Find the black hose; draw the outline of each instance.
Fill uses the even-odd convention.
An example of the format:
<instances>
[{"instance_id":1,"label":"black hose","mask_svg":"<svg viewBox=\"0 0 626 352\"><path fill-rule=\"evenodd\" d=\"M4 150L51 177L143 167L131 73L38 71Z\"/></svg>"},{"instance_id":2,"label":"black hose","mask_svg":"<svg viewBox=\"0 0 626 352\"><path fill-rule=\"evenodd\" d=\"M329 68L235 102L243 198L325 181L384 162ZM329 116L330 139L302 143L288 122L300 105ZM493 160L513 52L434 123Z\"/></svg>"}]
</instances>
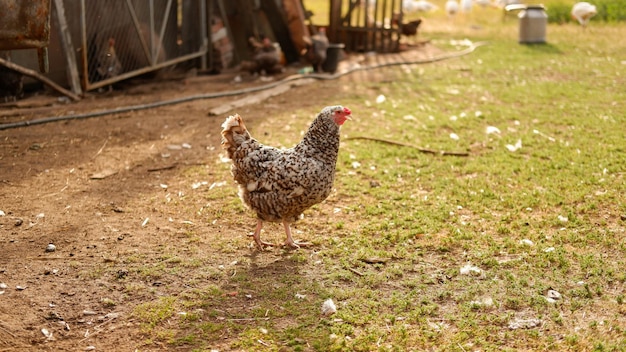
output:
<instances>
[{"instance_id":1,"label":"black hose","mask_svg":"<svg viewBox=\"0 0 626 352\"><path fill-rule=\"evenodd\" d=\"M330 75L326 74L311 74L291 76L279 81L256 87L252 87L236 90L195 95L174 99L145 104L135 105L86 113L44 118L17 122L12 123L0 124L0 130L23 127L67 120L82 119L147 109L157 108L162 106L178 104L196 100L207 99L240 95L268 89L296 80L310 78L322 80L332 80L355 72L380 68L400 65L423 64L441 61L466 55L472 52L477 48L486 44L486 42L478 42L472 44L469 48L456 52L444 54L426 59L407 61L383 63L371 66L363 67L356 67L347 71Z\"/></svg>"}]
</instances>

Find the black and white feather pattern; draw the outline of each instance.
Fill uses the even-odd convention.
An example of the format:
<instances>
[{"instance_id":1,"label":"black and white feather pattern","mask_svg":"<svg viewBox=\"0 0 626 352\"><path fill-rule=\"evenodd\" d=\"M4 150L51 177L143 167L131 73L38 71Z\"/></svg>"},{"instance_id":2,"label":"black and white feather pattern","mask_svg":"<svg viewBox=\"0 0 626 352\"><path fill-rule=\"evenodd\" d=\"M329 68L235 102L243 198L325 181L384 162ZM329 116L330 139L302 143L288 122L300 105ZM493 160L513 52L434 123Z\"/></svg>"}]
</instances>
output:
<instances>
[{"instance_id":1,"label":"black and white feather pattern","mask_svg":"<svg viewBox=\"0 0 626 352\"><path fill-rule=\"evenodd\" d=\"M297 220L304 210L326 199L332 191L340 139L339 131L340 127L333 120L333 114L338 110L344 110L341 106L325 107L312 123L299 144L292 148L283 150L262 144L251 136L239 115L229 116L222 126L222 145L232 162L231 172L239 187L239 194L244 204L254 211L260 220L276 222L281 221L292 222Z\"/></svg>"}]
</instances>

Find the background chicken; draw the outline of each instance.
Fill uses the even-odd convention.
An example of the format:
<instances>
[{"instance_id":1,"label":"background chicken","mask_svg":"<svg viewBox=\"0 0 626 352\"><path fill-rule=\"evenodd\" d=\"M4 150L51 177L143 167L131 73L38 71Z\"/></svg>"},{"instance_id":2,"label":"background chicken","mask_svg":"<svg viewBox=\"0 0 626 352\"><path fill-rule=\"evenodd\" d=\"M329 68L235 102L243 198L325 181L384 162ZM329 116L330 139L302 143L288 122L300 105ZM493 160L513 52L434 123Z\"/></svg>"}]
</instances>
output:
<instances>
[{"instance_id":1,"label":"background chicken","mask_svg":"<svg viewBox=\"0 0 626 352\"><path fill-rule=\"evenodd\" d=\"M101 55L98 58L98 64L97 71L101 79L107 79L112 78L118 76L122 72L123 68L117 56L115 48L115 38L109 38L106 49L102 51Z\"/></svg>"},{"instance_id":2,"label":"background chicken","mask_svg":"<svg viewBox=\"0 0 626 352\"><path fill-rule=\"evenodd\" d=\"M323 109L312 123L299 144L290 149L283 150L264 145L252 138L239 115L229 116L222 125L222 145L232 162L231 172L239 187L239 195L245 205L256 212L258 220L253 236L258 247L271 246L271 243L261 241L260 237L263 221L283 222L287 238L284 245L296 248L309 243L298 243L293 240L290 229L290 223L295 222L306 209L326 199L330 193L333 185L340 138L339 134L340 126L351 116L351 111L341 106L330 106Z\"/></svg>"},{"instance_id":3,"label":"background chicken","mask_svg":"<svg viewBox=\"0 0 626 352\"><path fill-rule=\"evenodd\" d=\"M470 13L472 9L473 5L473 0L460 0L460 10L464 13Z\"/></svg>"},{"instance_id":4,"label":"background chicken","mask_svg":"<svg viewBox=\"0 0 626 352\"><path fill-rule=\"evenodd\" d=\"M478 5L484 8L489 7L487 6L492 6L491 0L475 0L474 2Z\"/></svg>"},{"instance_id":5,"label":"background chicken","mask_svg":"<svg viewBox=\"0 0 626 352\"><path fill-rule=\"evenodd\" d=\"M445 4L445 11L449 18L454 18L459 11L459 3L455 0L447 0Z\"/></svg>"},{"instance_id":6,"label":"background chicken","mask_svg":"<svg viewBox=\"0 0 626 352\"><path fill-rule=\"evenodd\" d=\"M261 74L273 74L282 72L283 68L281 61L281 52L268 37L262 37L262 41L258 41L255 37L250 37L249 42L254 49L253 62L246 62L242 63L242 69L248 71L252 74L256 73Z\"/></svg>"},{"instance_id":7,"label":"background chicken","mask_svg":"<svg viewBox=\"0 0 626 352\"><path fill-rule=\"evenodd\" d=\"M22 74L0 64L0 102L16 101L23 96L23 76ZM10 61L11 57L10 52L6 51L0 51L0 58L5 60Z\"/></svg>"},{"instance_id":8,"label":"background chicken","mask_svg":"<svg viewBox=\"0 0 626 352\"><path fill-rule=\"evenodd\" d=\"M414 20L407 23L402 23L401 26L401 34L407 36L416 36L418 31L418 28L422 22L421 18L416 20Z\"/></svg>"},{"instance_id":9,"label":"background chicken","mask_svg":"<svg viewBox=\"0 0 626 352\"><path fill-rule=\"evenodd\" d=\"M521 4L522 4L522 1L520 0L495 0L494 5L495 7L503 9L508 5Z\"/></svg>"},{"instance_id":10,"label":"background chicken","mask_svg":"<svg viewBox=\"0 0 626 352\"><path fill-rule=\"evenodd\" d=\"M3 66L0 66L0 102L16 101L23 96L23 75L20 73Z\"/></svg>"},{"instance_id":11,"label":"background chicken","mask_svg":"<svg viewBox=\"0 0 626 352\"><path fill-rule=\"evenodd\" d=\"M327 51L330 45L328 37L326 35L326 29L322 27L318 29L318 33L310 37L304 37L303 39L307 44L307 48L304 54L305 59L312 65L315 72L323 72L322 66L326 60L327 56Z\"/></svg>"},{"instance_id":12,"label":"background chicken","mask_svg":"<svg viewBox=\"0 0 626 352\"><path fill-rule=\"evenodd\" d=\"M591 4L587 2L579 2L574 4L572 8L571 14L572 18L576 19L584 29L585 29L589 22L591 18L597 14L597 10L596 6Z\"/></svg>"},{"instance_id":13,"label":"background chicken","mask_svg":"<svg viewBox=\"0 0 626 352\"><path fill-rule=\"evenodd\" d=\"M422 19L417 19L404 24L402 21L402 17L399 13L394 13L391 20L392 24L400 27L400 31L402 35L407 36L416 36L418 32L419 27L422 22Z\"/></svg>"},{"instance_id":14,"label":"background chicken","mask_svg":"<svg viewBox=\"0 0 626 352\"><path fill-rule=\"evenodd\" d=\"M429 12L437 10L438 6L429 2L425 0L402 0L402 5L403 13L408 14L419 12Z\"/></svg>"}]
</instances>

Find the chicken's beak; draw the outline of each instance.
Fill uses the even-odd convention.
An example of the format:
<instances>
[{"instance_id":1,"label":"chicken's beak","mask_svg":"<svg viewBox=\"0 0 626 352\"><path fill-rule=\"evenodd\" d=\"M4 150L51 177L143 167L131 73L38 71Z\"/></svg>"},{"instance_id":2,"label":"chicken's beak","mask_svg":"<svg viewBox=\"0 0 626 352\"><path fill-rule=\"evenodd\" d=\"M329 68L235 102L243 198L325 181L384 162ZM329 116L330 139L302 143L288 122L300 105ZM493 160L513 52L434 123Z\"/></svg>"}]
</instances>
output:
<instances>
[{"instance_id":1,"label":"chicken's beak","mask_svg":"<svg viewBox=\"0 0 626 352\"><path fill-rule=\"evenodd\" d=\"M344 111L346 120L352 120L351 115L351 110L349 108L345 107L344 106Z\"/></svg>"}]
</instances>

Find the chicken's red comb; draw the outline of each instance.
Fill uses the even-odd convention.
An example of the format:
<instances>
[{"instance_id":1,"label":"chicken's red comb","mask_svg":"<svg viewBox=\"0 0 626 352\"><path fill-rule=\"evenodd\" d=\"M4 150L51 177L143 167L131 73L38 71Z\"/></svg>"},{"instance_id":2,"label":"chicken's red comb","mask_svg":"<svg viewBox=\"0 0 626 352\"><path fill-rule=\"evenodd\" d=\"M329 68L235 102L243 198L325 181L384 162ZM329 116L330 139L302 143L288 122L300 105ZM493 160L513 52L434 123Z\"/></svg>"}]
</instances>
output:
<instances>
[{"instance_id":1,"label":"chicken's red comb","mask_svg":"<svg viewBox=\"0 0 626 352\"><path fill-rule=\"evenodd\" d=\"M349 108L345 107L344 108L344 114L345 112L348 116L349 115L351 114L351 110Z\"/></svg>"}]
</instances>

